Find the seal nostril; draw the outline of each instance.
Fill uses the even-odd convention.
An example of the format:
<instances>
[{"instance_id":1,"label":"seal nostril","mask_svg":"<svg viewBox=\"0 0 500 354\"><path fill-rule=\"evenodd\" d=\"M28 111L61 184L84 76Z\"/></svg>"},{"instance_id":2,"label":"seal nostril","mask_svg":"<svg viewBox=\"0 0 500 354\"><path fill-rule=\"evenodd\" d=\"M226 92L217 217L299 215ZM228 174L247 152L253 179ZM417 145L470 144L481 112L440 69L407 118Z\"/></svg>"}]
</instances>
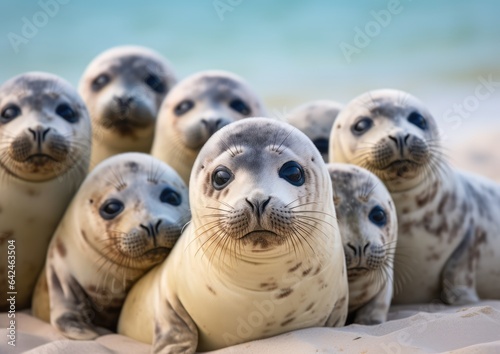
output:
<instances>
[{"instance_id":1,"label":"seal nostril","mask_svg":"<svg viewBox=\"0 0 500 354\"><path fill-rule=\"evenodd\" d=\"M260 207L260 213L262 214L269 203L271 199L271 197L267 197L269 198L261 204Z\"/></svg>"},{"instance_id":2,"label":"seal nostril","mask_svg":"<svg viewBox=\"0 0 500 354\"><path fill-rule=\"evenodd\" d=\"M251 204L253 203L249 201L248 198L245 198L245 200L250 206L253 212L255 209L255 208L253 204Z\"/></svg>"},{"instance_id":3,"label":"seal nostril","mask_svg":"<svg viewBox=\"0 0 500 354\"><path fill-rule=\"evenodd\" d=\"M146 226L142 224L140 224L140 227L145 230L148 236L151 236L151 232L149 228L149 227Z\"/></svg>"},{"instance_id":4,"label":"seal nostril","mask_svg":"<svg viewBox=\"0 0 500 354\"><path fill-rule=\"evenodd\" d=\"M404 138L404 142L406 146L408 144L408 140L410 136L410 134L407 134Z\"/></svg>"},{"instance_id":5,"label":"seal nostril","mask_svg":"<svg viewBox=\"0 0 500 354\"><path fill-rule=\"evenodd\" d=\"M394 142L397 148L399 146L399 142L397 138L389 135L388 138Z\"/></svg>"},{"instance_id":6,"label":"seal nostril","mask_svg":"<svg viewBox=\"0 0 500 354\"><path fill-rule=\"evenodd\" d=\"M154 229L157 235L159 232L159 227L162 221L163 220L158 220L154 227Z\"/></svg>"},{"instance_id":7,"label":"seal nostril","mask_svg":"<svg viewBox=\"0 0 500 354\"><path fill-rule=\"evenodd\" d=\"M42 136L40 137L42 137L42 141L44 141L48 132L49 132L51 128L48 128L42 132Z\"/></svg>"},{"instance_id":8,"label":"seal nostril","mask_svg":"<svg viewBox=\"0 0 500 354\"><path fill-rule=\"evenodd\" d=\"M351 243L347 243L347 246L351 249L352 249L353 252L356 257L357 254L357 250Z\"/></svg>"},{"instance_id":9,"label":"seal nostril","mask_svg":"<svg viewBox=\"0 0 500 354\"><path fill-rule=\"evenodd\" d=\"M370 242L368 242L363 248L363 254L366 255L366 252L369 246L370 246Z\"/></svg>"},{"instance_id":10,"label":"seal nostril","mask_svg":"<svg viewBox=\"0 0 500 354\"><path fill-rule=\"evenodd\" d=\"M28 130L32 135L34 140L35 139L36 141L37 136L37 132L34 130L30 128L28 128Z\"/></svg>"}]
</instances>

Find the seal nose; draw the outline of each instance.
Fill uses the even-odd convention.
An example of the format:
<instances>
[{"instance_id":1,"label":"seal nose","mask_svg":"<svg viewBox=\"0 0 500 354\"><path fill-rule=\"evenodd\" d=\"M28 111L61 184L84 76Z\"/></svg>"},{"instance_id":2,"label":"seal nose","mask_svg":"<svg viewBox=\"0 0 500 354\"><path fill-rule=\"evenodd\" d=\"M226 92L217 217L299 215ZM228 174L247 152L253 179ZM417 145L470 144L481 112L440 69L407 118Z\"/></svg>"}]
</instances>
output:
<instances>
[{"instance_id":1,"label":"seal nose","mask_svg":"<svg viewBox=\"0 0 500 354\"><path fill-rule=\"evenodd\" d=\"M205 127L211 136L213 134L224 126L228 124L227 123L224 119L220 118L204 118L200 121Z\"/></svg>"},{"instance_id":2,"label":"seal nose","mask_svg":"<svg viewBox=\"0 0 500 354\"><path fill-rule=\"evenodd\" d=\"M409 137L410 137L410 134L404 133L403 134L389 135L388 138L393 141L396 147L400 153L402 158L404 154L404 147L407 146Z\"/></svg>"},{"instance_id":3,"label":"seal nose","mask_svg":"<svg viewBox=\"0 0 500 354\"><path fill-rule=\"evenodd\" d=\"M145 230L148 236L153 238L153 241L156 247L156 238L159 233L159 227L162 221L163 220L159 220L155 223L152 222L146 225L142 224L140 224L140 227Z\"/></svg>"},{"instance_id":4,"label":"seal nose","mask_svg":"<svg viewBox=\"0 0 500 354\"><path fill-rule=\"evenodd\" d=\"M120 108L125 109L123 108L128 108L129 106L133 101L134 100L132 96L127 96L123 95L125 96L114 96L113 98L117 103Z\"/></svg>"},{"instance_id":5,"label":"seal nose","mask_svg":"<svg viewBox=\"0 0 500 354\"><path fill-rule=\"evenodd\" d=\"M28 130L31 134L33 137L33 138L37 144L38 148L40 149L42 144L45 140L47 135L51 128L47 128L45 129L42 127L38 127L35 129L28 128Z\"/></svg>"},{"instance_id":6,"label":"seal nose","mask_svg":"<svg viewBox=\"0 0 500 354\"><path fill-rule=\"evenodd\" d=\"M266 200L252 200L252 201L247 198L245 198L246 201L250 206L253 212L256 213L259 218L261 217L269 203L271 199L270 195Z\"/></svg>"},{"instance_id":7,"label":"seal nose","mask_svg":"<svg viewBox=\"0 0 500 354\"><path fill-rule=\"evenodd\" d=\"M357 257L362 257L366 256L367 251L371 243L369 242L365 243L367 244L357 246L357 247L348 242L347 245L352 251L353 255Z\"/></svg>"}]
</instances>

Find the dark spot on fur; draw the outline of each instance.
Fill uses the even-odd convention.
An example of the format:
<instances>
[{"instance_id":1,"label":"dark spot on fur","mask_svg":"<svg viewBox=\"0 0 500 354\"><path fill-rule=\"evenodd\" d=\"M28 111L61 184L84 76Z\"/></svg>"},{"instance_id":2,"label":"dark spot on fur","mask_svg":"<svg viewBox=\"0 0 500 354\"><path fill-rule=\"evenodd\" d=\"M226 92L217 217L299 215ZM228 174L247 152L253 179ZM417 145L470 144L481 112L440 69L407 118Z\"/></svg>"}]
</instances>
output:
<instances>
[{"instance_id":1,"label":"dark spot on fur","mask_svg":"<svg viewBox=\"0 0 500 354\"><path fill-rule=\"evenodd\" d=\"M312 303L308 305L308 307L304 310L306 311L310 311L314 305L315 303L316 302L312 302Z\"/></svg>"},{"instance_id":2,"label":"dark spot on fur","mask_svg":"<svg viewBox=\"0 0 500 354\"><path fill-rule=\"evenodd\" d=\"M276 322L277 321L271 321L267 323L266 322L266 327L270 327L274 325Z\"/></svg>"},{"instance_id":3,"label":"dark spot on fur","mask_svg":"<svg viewBox=\"0 0 500 354\"><path fill-rule=\"evenodd\" d=\"M57 250L61 257L65 257L66 253L66 248L63 243L58 237L56 240L56 246Z\"/></svg>"},{"instance_id":4,"label":"dark spot on fur","mask_svg":"<svg viewBox=\"0 0 500 354\"><path fill-rule=\"evenodd\" d=\"M302 274L303 276L307 276L312 270L312 266L311 268L309 268L303 271Z\"/></svg>"},{"instance_id":5,"label":"dark spot on fur","mask_svg":"<svg viewBox=\"0 0 500 354\"><path fill-rule=\"evenodd\" d=\"M207 289L214 295L218 295L216 293L211 286L207 285Z\"/></svg>"},{"instance_id":6,"label":"dark spot on fur","mask_svg":"<svg viewBox=\"0 0 500 354\"><path fill-rule=\"evenodd\" d=\"M280 324L282 327L287 325L296 319L293 317L291 318L287 320L286 320Z\"/></svg>"},{"instance_id":7,"label":"dark spot on fur","mask_svg":"<svg viewBox=\"0 0 500 354\"><path fill-rule=\"evenodd\" d=\"M302 264L302 262L300 262L293 267L289 269L289 272L293 272L299 268Z\"/></svg>"},{"instance_id":8,"label":"dark spot on fur","mask_svg":"<svg viewBox=\"0 0 500 354\"><path fill-rule=\"evenodd\" d=\"M281 290L280 288L280 293L275 297L279 299L284 298L290 295L293 291L291 288L282 288Z\"/></svg>"},{"instance_id":9,"label":"dark spot on fur","mask_svg":"<svg viewBox=\"0 0 500 354\"><path fill-rule=\"evenodd\" d=\"M81 234L84 240L88 243L88 239L86 234L84 230L81 230Z\"/></svg>"},{"instance_id":10,"label":"dark spot on fur","mask_svg":"<svg viewBox=\"0 0 500 354\"><path fill-rule=\"evenodd\" d=\"M321 266L320 264L313 275L317 275L321 270Z\"/></svg>"},{"instance_id":11,"label":"dark spot on fur","mask_svg":"<svg viewBox=\"0 0 500 354\"><path fill-rule=\"evenodd\" d=\"M287 315L286 313L285 318L289 318L290 317L294 314L295 314L296 310L294 310L290 311Z\"/></svg>"}]
</instances>

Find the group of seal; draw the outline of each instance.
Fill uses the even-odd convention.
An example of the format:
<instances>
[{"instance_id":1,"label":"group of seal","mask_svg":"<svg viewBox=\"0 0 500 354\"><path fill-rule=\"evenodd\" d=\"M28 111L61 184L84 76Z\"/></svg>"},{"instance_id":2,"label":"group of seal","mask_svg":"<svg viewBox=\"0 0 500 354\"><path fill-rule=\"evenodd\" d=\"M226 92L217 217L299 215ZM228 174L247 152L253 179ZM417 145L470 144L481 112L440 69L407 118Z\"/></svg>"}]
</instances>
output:
<instances>
[{"instance_id":1,"label":"group of seal","mask_svg":"<svg viewBox=\"0 0 500 354\"><path fill-rule=\"evenodd\" d=\"M90 158L91 124L85 105L75 90L64 80L51 74L32 72L13 77L0 87L0 252L2 256L2 263L0 267L0 289L3 295L0 304L1 311L7 309L7 291L17 293L15 309L20 310L29 306L33 289L38 275L44 264L46 250L59 221L71 199L86 175ZM14 243L15 255L11 262L7 263L8 246L9 242Z\"/></svg>"},{"instance_id":2,"label":"group of seal","mask_svg":"<svg viewBox=\"0 0 500 354\"><path fill-rule=\"evenodd\" d=\"M0 87L0 249L6 255L8 241L17 242L16 283L18 309L29 306L32 290L41 270L32 303L34 315L54 324L67 338L92 339L101 333L100 326L152 344L155 352L188 352L212 350L301 328L316 326L341 326L347 323L375 324L386 321L390 303L416 303L441 299L448 304L466 304L482 298L500 299L500 224L494 217L500 214L500 185L450 168L443 153L435 120L421 102L403 91L379 90L360 95L344 107L334 101L313 101L298 107L286 117L287 123L265 118L267 112L259 98L239 76L223 71L203 71L178 82L168 61L147 48L125 46L106 51L93 60L80 80L80 97L63 79L35 72L13 78ZM0 266L3 293L7 293L7 270ZM411 277L393 296L394 284L402 284ZM90 163L93 170L84 181ZM2 299L1 308L5 310L8 304Z\"/></svg>"}]
</instances>

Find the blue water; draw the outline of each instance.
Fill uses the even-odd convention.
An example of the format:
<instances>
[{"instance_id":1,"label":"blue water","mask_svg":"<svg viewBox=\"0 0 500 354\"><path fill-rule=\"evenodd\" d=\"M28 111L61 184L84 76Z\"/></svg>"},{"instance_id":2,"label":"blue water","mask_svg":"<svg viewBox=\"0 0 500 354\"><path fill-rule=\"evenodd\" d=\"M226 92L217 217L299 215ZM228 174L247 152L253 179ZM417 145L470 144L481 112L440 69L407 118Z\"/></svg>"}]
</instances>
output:
<instances>
[{"instance_id":1,"label":"blue water","mask_svg":"<svg viewBox=\"0 0 500 354\"><path fill-rule=\"evenodd\" d=\"M17 54L8 37L9 33L22 35L23 16L30 20L42 9L37 1L0 0L0 82L25 71L38 70L53 72L66 78L75 85L88 62L100 52L112 46L124 44L138 44L152 47L169 59L181 78L196 71L215 68L233 71L244 77L264 98L274 115L289 110L308 99L327 98L345 102L366 90L384 87L400 88L415 94L428 104L438 120L442 120L443 112L473 94L479 78L491 76L500 82L500 0L468 0L401 0L385 26L378 25L379 30L366 47L362 48L347 61L339 44L343 42L354 46L355 28L365 31L365 26L374 19L371 11L387 11L390 1L289 0L285 1L245 0L220 0L219 3L236 4L220 18L212 0L134 1L72 0L58 9L27 43L17 45ZM486 99L482 101L461 126L471 127L474 120L493 122L500 119L500 86Z\"/></svg>"}]
</instances>

